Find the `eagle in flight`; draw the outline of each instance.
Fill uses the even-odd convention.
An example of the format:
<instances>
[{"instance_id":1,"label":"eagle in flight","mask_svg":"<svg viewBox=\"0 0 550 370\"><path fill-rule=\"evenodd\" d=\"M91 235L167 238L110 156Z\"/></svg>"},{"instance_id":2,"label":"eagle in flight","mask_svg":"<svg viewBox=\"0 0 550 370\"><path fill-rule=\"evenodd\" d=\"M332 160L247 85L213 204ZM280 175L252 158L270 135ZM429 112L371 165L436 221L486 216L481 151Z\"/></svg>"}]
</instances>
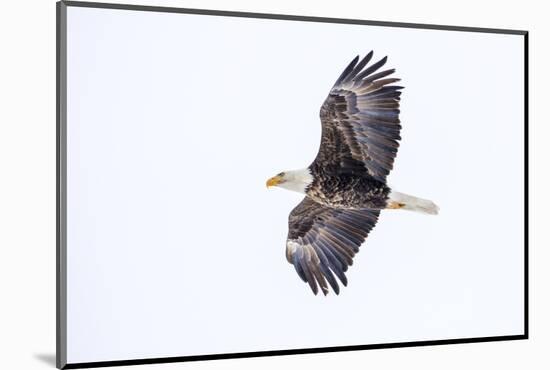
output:
<instances>
[{"instance_id":1,"label":"eagle in flight","mask_svg":"<svg viewBox=\"0 0 550 370\"><path fill-rule=\"evenodd\" d=\"M368 234L376 224L382 209L400 209L416 211L428 214L438 214L438 208L433 202L392 190L386 182L399 146L400 135L399 104L402 86L393 85L400 79L389 77L396 69L377 71L387 62L387 56L368 66L373 54L372 50L361 60L357 57L352 60L335 82L320 110L322 129L320 148L316 158L307 168L282 172L266 181L267 187L276 186L305 194L304 199L290 213L288 223L288 235L286 245L286 258L294 267L300 278L309 285L314 294L318 294L319 286L325 296L329 291L329 285L337 295L340 289L336 277L345 287L348 283L345 273Z\"/></svg>"}]
</instances>

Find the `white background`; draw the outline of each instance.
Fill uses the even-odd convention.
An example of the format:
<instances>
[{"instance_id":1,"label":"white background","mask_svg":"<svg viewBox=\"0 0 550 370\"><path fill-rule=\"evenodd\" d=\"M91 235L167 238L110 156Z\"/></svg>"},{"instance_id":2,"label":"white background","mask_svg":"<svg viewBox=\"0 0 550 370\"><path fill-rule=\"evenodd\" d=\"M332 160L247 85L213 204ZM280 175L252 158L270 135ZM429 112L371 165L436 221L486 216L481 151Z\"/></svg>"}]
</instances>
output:
<instances>
[{"instance_id":1,"label":"white background","mask_svg":"<svg viewBox=\"0 0 550 370\"><path fill-rule=\"evenodd\" d=\"M10 51L9 58L3 59L3 79L9 82L3 90L5 105L2 121L2 166L6 180L2 184L2 261L5 265L1 270L5 303L2 309L3 347L7 356L4 361L13 368L36 368L52 366L49 360L54 352L54 281L55 209L54 142L55 136L54 113L55 99L54 56L54 3L28 2L6 13L9 17L2 25L2 36ZM543 242L542 235L533 233L531 255L533 285L531 341L496 343L300 356L170 365L156 365L161 368L245 368L293 366L303 366L364 368L365 364L379 368L394 368L406 366L416 368L448 368L483 367L516 368L527 363L528 368L544 367L544 359L539 357L547 339L547 320L544 315L548 308L546 294L548 277L543 266L547 263L547 251L537 248L549 244ZM547 79L545 69L536 67L548 64L548 56L542 53L546 29L536 12L527 13L527 4L508 7L501 3L471 6L463 2L455 8L434 3L394 6L390 9L372 3L368 8L346 3L330 6L300 4L254 5L236 1L227 9L389 20L499 27L529 28L532 32L531 72L537 76L537 83L532 85L532 107L542 107L543 94L535 94L535 88L542 89ZM535 190L545 188L542 157L545 132L535 124L544 121L542 110L533 109L531 151L539 150L533 164L540 167L537 178L540 182L530 189L537 196L532 215L537 211L542 216L547 200ZM225 4L211 1L198 3L173 1L154 4L223 8ZM543 221L543 217L532 220L532 227Z\"/></svg>"},{"instance_id":2,"label":"white background","mask_svg":"<svg viewBox=\"0 0 550 370\"><path fill-rule=\"evenodd\" d=\"M523 36L519 36L158 13L68 7L68 247L68 363L220 353L523 334ZM334 80L354 55L373 48L379 58L389 54L388 67L396 67L405 87L402 102L403 141L390 182L395 189L434 199L442 209L438 218L403 212L384 212L347 275L351 284L338 296L314 297L284 257L288 213L302 198L301 194L265 190L264 181L281 170L308 165L317 152L320 135L319 108Z\"/></svg>"}]
</instances>

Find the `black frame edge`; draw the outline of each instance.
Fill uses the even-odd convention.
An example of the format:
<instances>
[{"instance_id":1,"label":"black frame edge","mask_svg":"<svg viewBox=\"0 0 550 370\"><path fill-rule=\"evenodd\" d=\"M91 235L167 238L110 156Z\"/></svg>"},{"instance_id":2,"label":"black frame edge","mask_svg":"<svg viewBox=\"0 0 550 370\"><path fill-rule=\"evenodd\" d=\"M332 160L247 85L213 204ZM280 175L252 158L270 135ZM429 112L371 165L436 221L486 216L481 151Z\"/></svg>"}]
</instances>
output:
<instances>
[{"instance_id":1,"label":"black frame edge","mask_svg":"<svg viewBox=\"0 0 550 370\"><path fill-rule=\"evenodd\" d=\"M67 363L67 314L66 310L67 284L66 274L67 270L66 251L66 95L66 77L67 70L66 65L67 15L67 5L62 2L56 2L56 9L56 367L60 369L65 367Z\"/></svg>"},{"instance_id":2,"label":"black frame edge","mask_svg":"<svg viewBox=\"0 0 550 370\"><path fill-rule=\"evenodd\" d=\"M74 1L66 0L64 3L68 6L107 9L146 11L169 13L176 13L219 16L268 19L328 23L352 24L391 27L402 28L433 29L438 30L470 32L491 33L520 35L524 35L528 32L524 30L503 29L442 25L438 25L415 23L394 22L370 20L348 19L324 17L292 15L247 12L203 9L185 8L124 4Z\"/></svg>"},{"instance_id":3,"label":"black frame edge","mask_svg":"<svg viewBox=\"0 0 550 370\"><path fill-rule=\"evenodd\" d=\"M524 334L527 339L529 335L529 252L529 144L528 146L529 140L529 34L527 31L524 35Z\"/></svg>"},{"instance_id":4,"label":"black frame edge","mask_svg":"<svg viewBox=\"0 0 550 370\"><path fill-rule=\"evenodd\" d=\"M56 145L56 282L56 366L60 369L72 369L166 363L226 359L321 353L378 349L473 343L480 343L500 341L523 340L529 339L529 244L529 133L528 125L529 115L529 82L528 30L499 29L393 22L318 17L199 9L74 1L61 0L56 3L56 25L57 55L56 72L57 76L56 87L56 124L57 128ZM187 356L74 363L67 363L66 320L66 195L66 112L67 68L66 63L67 17L67 6L93 8L146 11L189 14L251 18L362 25L454 31L519 35L524 36L524 243L524 334L486 337L449 339L346 346L282 350Z\"/></svg>"},{"instance_id":5,"label":"black frame edge","mask_svg":"<svg viewBox=\"0 0 550 370\"><path fill-rule=\"evenodd\" d=\"M472 343L481 343L501 341L522 340L527 339L525 335L512 335L508 336L503 336L472 338L437 340L410 342L348 346L316 348L289 350L264 351L221 354L171 357L145 359L123 360L92 362L67 364L63 369L73 369L103 367L122 366L169 363L209 360L232 359L258 357L323 353L367 350L378 349L399 348L442 345Z\"/></svg>"}]
</instances>

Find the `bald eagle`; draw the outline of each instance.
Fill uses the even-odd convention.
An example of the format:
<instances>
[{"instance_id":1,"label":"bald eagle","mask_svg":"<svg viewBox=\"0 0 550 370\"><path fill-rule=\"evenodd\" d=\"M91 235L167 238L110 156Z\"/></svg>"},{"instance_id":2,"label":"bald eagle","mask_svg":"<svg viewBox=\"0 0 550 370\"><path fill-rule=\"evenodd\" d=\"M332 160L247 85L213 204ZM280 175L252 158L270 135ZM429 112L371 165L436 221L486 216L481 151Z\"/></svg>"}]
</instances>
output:
<instances>
[{"instance_id":1,"label":"bald eagle","mask_svg":"<svg viewBox=\"0 0 550 370\"><path fill-rule=\"evenodd\" d=\"M345 287L348 283L345 273L362 243L378 221L380 211L384 209L399 209L416 211L428 214L438 214L438 208L433 202L394 191L385 182L392 167L399 145L400 135L399 104L402 86L393 85L401 79L387 77L395 73L395 68L376 72L387 62L387 56L369 66L373 54L372 50L362 59L354 58L337 79L321 107L320 114L322 129L320 148L314 161L304 169L285 171L267 180L266 187L276 186L305 194L304 199L289 213L286 258L294 267L300 278L317 294L320 287L325 296L329 291L329 285L337 295L340 290L336 277Z\"/></svg>"}]
</instances>

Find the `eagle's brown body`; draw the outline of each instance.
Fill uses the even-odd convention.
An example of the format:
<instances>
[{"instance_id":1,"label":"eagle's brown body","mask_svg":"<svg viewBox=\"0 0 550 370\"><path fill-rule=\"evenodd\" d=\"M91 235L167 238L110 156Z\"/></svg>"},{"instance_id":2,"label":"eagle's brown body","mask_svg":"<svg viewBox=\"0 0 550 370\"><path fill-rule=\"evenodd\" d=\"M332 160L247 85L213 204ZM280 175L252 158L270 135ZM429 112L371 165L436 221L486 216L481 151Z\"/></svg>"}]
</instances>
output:
<instances>
[{"instance_id":1,"label":"eagle's brown body","mask_svg":"<svg viewBox=\"0 0 550 370\"><path fill-rule=\"evenodd\" d=\"M335 174L327 173L322 170L311 170L314 175L314 179L311 185L306 188L306 195L318 203L332 208L351 209L385 209L388 205L390 189L386 184L369 176L354 174Z\"/></svg>"}]
</instances>

